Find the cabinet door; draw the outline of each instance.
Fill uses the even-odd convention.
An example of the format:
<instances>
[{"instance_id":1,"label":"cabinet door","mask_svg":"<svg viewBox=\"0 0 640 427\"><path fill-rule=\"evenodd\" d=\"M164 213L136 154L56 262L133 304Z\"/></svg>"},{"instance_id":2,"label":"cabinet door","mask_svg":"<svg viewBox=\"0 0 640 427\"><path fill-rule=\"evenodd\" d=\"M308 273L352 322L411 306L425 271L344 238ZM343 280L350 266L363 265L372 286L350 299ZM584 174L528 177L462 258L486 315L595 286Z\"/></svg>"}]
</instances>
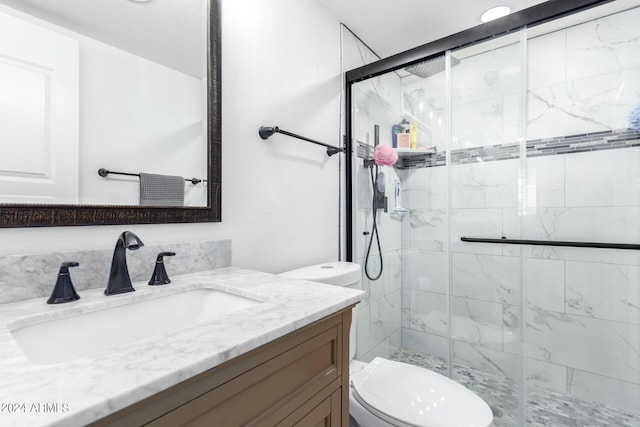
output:
<instances>
[{"instance_id":1,"label":"cabinet door","mask_svg":"<svg viewBox=\"0 0 640 427\"><path fill-rule=\"evenodd\" d=\"M312 405L316 402L309 402L301 407L281 422L276 425L279 427L287 427L291 426L300 427L338 427L341 423L341 389L338 389L315 406Z\"/></svg>"}]
</instances>

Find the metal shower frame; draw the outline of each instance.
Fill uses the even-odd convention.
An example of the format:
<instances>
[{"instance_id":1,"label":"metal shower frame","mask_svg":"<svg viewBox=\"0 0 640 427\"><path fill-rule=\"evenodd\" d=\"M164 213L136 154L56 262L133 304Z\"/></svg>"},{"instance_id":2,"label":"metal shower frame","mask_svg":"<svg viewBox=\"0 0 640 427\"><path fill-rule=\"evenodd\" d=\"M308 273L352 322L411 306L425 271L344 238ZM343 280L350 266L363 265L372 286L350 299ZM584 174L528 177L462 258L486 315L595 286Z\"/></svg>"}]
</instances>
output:
<instances>
[{"instance_id":1,"label":"metal shower frame","mask_svg":"<svg viewBox=\"0 0 640 427\"><path fill-rule=\"evenodd\" d=\"M365 80L421 62L443 54L447 51L469 45L520 30L525 27L529 27L541 24L591 8L615 1L616 0L549 0L545 2L498 19L454 34L355 69L345 72L345 129L346 133L345 142L345 201L346 205L345 222L345 260L353 261L353 153L352 116L352 84Z\"/></svg>"}]
</instances>

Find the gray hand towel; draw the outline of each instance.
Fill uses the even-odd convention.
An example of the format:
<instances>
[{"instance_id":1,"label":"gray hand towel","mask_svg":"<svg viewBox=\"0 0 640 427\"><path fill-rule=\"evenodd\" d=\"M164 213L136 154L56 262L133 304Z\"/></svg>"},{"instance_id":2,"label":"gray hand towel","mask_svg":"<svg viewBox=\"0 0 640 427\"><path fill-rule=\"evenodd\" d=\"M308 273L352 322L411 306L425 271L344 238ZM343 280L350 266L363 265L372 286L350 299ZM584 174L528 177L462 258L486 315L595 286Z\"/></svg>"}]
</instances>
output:
<instances>
[{"instance_id":1,"label":"gray hand towel","mask_svg":"<svg viewBox=\"0 0 640 427\"><path fill-rule=\"evenodd\" d=\"M162 175L154 174L140 173L140 205L145 206L184 206L184 189L185 181L183 177L179 176Z\"/></svg>"}]
</instances>

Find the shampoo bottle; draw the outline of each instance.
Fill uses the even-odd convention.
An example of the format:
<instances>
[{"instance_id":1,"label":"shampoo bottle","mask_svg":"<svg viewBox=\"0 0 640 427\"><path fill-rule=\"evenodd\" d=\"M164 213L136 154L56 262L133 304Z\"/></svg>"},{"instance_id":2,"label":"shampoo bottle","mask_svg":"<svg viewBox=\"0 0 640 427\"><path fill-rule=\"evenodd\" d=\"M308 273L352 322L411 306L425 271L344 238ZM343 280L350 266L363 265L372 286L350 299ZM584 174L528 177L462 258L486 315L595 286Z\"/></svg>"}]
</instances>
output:
<instances>
[{"instance_id":1,"label":"shampoo bottle","mask_svg":"<svg viewBox=\"0 0 640 427\"><path fill-rule=\"evenodd\" d=\"M417 123L413 122L411 122L409 127L410 139L410 148L412 149L416 149L417 147L418 135L418 128Z\"/></svg>"},{"instance_id":2,"label":"shampoo bottle","mask_svg":"<svg viewBox=\"0 0 640 427\"><path fill-rule=\"evenodd\" d=\"M394 124L392 127L392 147L397 149L398 145L397 138L397 134L402 133L403 130L401 125L399 124Z\"/></svg>"}]
</instances>

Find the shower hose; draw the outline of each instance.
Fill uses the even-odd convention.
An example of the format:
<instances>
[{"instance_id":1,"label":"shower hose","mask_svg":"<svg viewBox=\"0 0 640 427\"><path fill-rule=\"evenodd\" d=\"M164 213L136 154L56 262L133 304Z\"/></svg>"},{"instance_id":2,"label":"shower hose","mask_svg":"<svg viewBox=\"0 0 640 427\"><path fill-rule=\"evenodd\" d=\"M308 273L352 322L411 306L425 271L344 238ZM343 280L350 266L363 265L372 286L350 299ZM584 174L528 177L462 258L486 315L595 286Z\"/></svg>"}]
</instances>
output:
<instances>
[{"instance_id":1,"label":"shower hose","mask_svg":"<svg viewBox=\"0 0 640 427\"><path fill-rule=\"evenodd\" d=\"M383 270L383 260L380 241L376 221L377 213L377 209L375 201L375 195L377 186L378 174L378 167L376 164L375 169L375 179L374 174L373 167L370 167L370 173L373 193L372 200L372 217L373 219L369 242L365 258L365 273L367 278L373 281L377 280L381 277ZM376 240L377 244L380 267L378 273L374 276L369 273L369 257L374 238Z\"/></svg>"}]
</instances>

